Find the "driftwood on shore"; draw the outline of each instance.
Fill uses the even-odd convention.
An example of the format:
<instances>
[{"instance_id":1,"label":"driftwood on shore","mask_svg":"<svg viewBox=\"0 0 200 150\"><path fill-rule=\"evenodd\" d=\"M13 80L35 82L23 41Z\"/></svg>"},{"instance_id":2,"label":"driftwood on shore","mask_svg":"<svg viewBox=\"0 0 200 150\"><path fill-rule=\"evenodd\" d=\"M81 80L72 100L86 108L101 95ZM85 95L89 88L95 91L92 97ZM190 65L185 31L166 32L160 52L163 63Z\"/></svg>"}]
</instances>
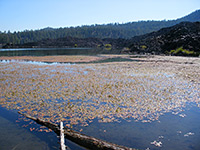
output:
<instances>
[{"instance_id":1,"label":"driftwood on shore","mask_svg":"<svg viewBox=\"0 0 200 150\"><path fill-rule=\"evenodd\" d=\"M69 129L65 127L64 128L64 133L65 137L75 143L88 149L103 150L134 150L133 148L129 148L124 146L122 146L108 142L102 140L89 136L82 134L73 130ZM33 117L29 115L18 112L20 114L32 120L33 120L39 124L40 124L47 127L52 130L58 135L60 135L60 130L59 125L49 122L43 120L38 118Z\"/></svg>"}]
</instances>

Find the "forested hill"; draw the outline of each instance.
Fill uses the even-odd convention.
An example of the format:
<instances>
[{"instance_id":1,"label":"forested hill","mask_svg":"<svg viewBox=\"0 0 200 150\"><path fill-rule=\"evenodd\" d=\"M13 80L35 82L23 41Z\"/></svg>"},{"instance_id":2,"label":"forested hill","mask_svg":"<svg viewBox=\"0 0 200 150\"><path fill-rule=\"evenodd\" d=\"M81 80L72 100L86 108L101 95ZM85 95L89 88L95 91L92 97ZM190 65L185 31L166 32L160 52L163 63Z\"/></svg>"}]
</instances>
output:
<instances>
[{"instance_id":1,"label":"forested hill","mask_svg":"<svg viewBox=\"0 0 200 150\"><path fill-rule=\"evenodd\" d=\"M174 26L161 29L158 31L139 36L136 36L130 39L126 42L126 46L130 48L129 52L134 53L146 53L167 54L175 55L190 56L199 56L200 54L200 22L182 22Z\"/></svg>"},{"instance_id":2,"label":"forested hill","mask_svg":"<svg viewBox=\"0 0 200 150\"><path fill-rule=\"evenodd\" d=\"M156 31L164 27L169 27L184 21L189 21L191 22L200 21L200 10L198 10L184 17L175 20L163 21L145 21L131 22L123 24L114 23L114 24L99 25L83 26L79 27L59 28L58 29L50 28L49 27L44 29L38 30L33 31L33 30L29 31L17 32L12 33L8 32L0 32L0 45L4 45L8 43L16 44L20 44L39 41L45 39L54 39L66 37L70 37L68 36L79 38L89 38L91 37L104 39L102 38L125 38L127 39L136 36L152 32L152 31Z\"/></svg>"}]
</instances>

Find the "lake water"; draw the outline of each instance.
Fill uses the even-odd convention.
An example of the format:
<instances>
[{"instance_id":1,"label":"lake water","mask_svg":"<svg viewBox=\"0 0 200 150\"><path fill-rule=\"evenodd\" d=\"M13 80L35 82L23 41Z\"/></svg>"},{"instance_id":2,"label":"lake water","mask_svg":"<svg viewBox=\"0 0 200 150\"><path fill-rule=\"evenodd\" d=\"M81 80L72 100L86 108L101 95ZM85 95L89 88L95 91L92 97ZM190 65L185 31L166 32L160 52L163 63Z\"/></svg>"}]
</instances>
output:
<instances>
[{"instance_id":1,"label":"lake water","mask_svg":"<svg viewBox=\"0 0 200 150\"><path fill-rule=\"evenodd\" d=\"M120 50L110 50L94 48L24 48L20 49L0 49L0 56L44 56L67 55L89 55L106 54L119 54L120 52Z\"/></svg>"},{"instance_id":2,"label":"lake water","mask_svg":"<svg viewBox=\"0 0 200 150\"><path fill-rule=\"evenodd\" d=\"M76 127L73 129L78 130L83 129L83 133L87 135L93 136L107 141L140 149L162 149L167 150L171 149L178 150L200 150L200 109L193 104L192 104L187 107L184 113L187 116L183 118L178 115L175 115L171 113L168 113L160 117L159 122L157 121L150 123L135 122L133 119L131 122L124 121L123 119L121 123L100 123L96 120L87 127ZM55 133L51 132L47 133L46 132L30 131L30 128L40 128L41 126L36 124L31 121L24 121L21 116L16 113L12 111L9 111L4 108L0 107L0 150L13 149L17 150L26 149L29 147L29 150L59 150L59 140ZM73 150L78 150L85 149L81 147L67 140L66 139L65 144ZM162 141L162 147L157 147L150 143L154 141Z\"/></svg>"},{"instance_id":3,"label":"lake water","mask_svg":"<svg viewBox=\"0 0 200 150\"><path fill-rule=\"evenodd\" d=\"M135 148L140 149L162 150L200 150L200 109L194 104L189 104L183 113L187 116L185 117L178 116L181 114L176 115L169 113L164 114L160 117L158 121L156 121L149 123L144 123L137 121L131 120L131 122L127 121L121 120L123 122L117 123L102 123L100 124L96 121L91 123L89 127L82 127L83 131L86 135L89 135L97 137L101 139L122 145ZM162 143L161 147L155 146L153 143L154 141Z\"/></svg>"},{"instance_id":4,"label":"lake water","mask_svg":"<svg viewBox=\"0 0 200 150\"><path fill-rule=\"evenodd\" d=\"M24 117L20 115L15 111L11 110L8 110L0 106L0 150L24 150L28 149L29 150L60 150L59 138L57 136L54 132L46 132L49 130L38 124L37 124L29 119L27 119ZM83 148L70 141L66 139L65 142L72 150L81 150L85 148ZM39 130L44 130L42 131Z\"/></svg>"},{"instance_id":5,"label":"lake water","mask_svg":"<svg viewBox=\"0 0 200 150\"><path fill-rule=\"evenodd\" d=\"M200 150L200 110L196 102L188 102L184 108L181 108L181 111L177 113L172 110L168 112L164 112L157 120L150 122L142 122L142 120L138 120L131 118L121 119L119 117L117 122L109 122L105 123L101 122L96 118L87 126L74 125L72 129L79 131L81 130L84 134L98 138L121 145L139 149L164 150L172 149L177 150ZM24 119L23 117L13 110L8 110L0 106L0 149L25 149L29 146L29 149L54 150L59 149L59 140L54 132L47 132L48 130L35 123L30 120ZM40 64L41 68L29 66L28 70L26 68L30 63L23 62L19 62L19 64L12 68L10 75L7 79L9 80L15 70L15 73L19 71L16 75L18 75L18 80L16 80L16 85L19 80L23 80L22 76L26 79L35 77L39 71L40 73L39 77L43 74L48 78L54 79L52 76L64 77L62 76L58 75L65 72L74 73L73 76L80 74L89 76L88 72L96 69L88 66L83 71L84 67L76 68L67 64L63 69L64 64L55 65ZM0 54L10 56L20 56L29 55L33 56L56 55L89 55L98 54L99 51L91 49L70 49L66 48L58 50L59 49L17 49L15 50L11 49L1 50ZM66 145L73 150L78 150L83 148L67 140L66 141ZM181 95L183 99L185 95L192 96L189 94L192 90L195 94L197 91L192 89L192 84L188 84L188 93ZM139 80L144 77L146 73L133 74L132 77L138 77ZM173 79L173 75L163 74L169 83ZM38 78L36 78L30 82L31 88L36 88L32 83L39 85L36 81ZM58 101L64 102L63 98L59 99L51 98L51 101L57 100ZM34 72L29 76L29 69L38 70ZM75 99L70 101L81 104L80 100ZM60 89L63 88L60 78L58 77ZM21 72L17 69L22 63L23 69ZM0 62L3 63L2 68L5 66L6 62ZM161 76L151 73L155 76L161 78ZM176 95L177 90L172 94ZM103 65L97 69L105 67ZM28 76L25 76L24 72L26 72ZM98 78L102 74L97 74ZM102 102L103 106L107 102ZM152 85L157 83L153 81ZM175 79L171 84L175 83ZM47 103L50 103L49 98ZM1 70L2 72L8 70ZM64 78L69 76L65 75ZM38 65L33 63L32 65ZM98 72L98 69L94 72ZM115 105L113 104L108 106Z\"/></svg>"},{"instance_id":6,"label":"lake water","mask_svg":"<svg viewBox=\"0 0 200 150\"><path fill-rule=\"evenodd\" d=\"M29 125L30 121L26 122L21 119L19 119L19 115L15 112L6 110L5 108L0 107L0 149L3 150L13 149L17 150L24 149L36 150L34 149L43 150L54 150L59 149L58 140L55 133L51 132L52 133L40 132L32 132L31 133L30 128L34 127L38 129L39 125L32 123L34 124Z\"/></svg>"}]
</instances>

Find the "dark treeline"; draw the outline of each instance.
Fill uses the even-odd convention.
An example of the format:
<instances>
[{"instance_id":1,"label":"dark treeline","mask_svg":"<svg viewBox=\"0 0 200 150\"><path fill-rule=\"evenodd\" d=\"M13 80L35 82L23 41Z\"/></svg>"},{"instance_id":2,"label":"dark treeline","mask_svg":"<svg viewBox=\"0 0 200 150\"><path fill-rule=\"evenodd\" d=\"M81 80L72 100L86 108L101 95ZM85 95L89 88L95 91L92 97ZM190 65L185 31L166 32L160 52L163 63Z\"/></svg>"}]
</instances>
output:
<instances>
[{"instance_id":1,"label":"dark treeline","mask_svg":"<svg viewBox=\"0 0 200 150\"><path fill-rule=\"evenodd\" d=\"M113 23L115 24L97 25L84 26L78 27L60 28L56 29L52 28L46 28L39 30L27 30L20 32L16 32L12 33L8 31L9 32L0 32L0 44L4 45L8 43L13 44L22 44L30 42L34 42L39 41L43 39L55 39L70 36L72 37L83 38L93 37L98 38L125 38L127 39L135 36L140 35L154 31L156 31L162 28L172 26L179 23L183 21L189 21L191 22L200 21L200 10L198 10L182 18L176 20L172 20L166 21L167 20L159 21L145 21L131 22L123 24Z\"/></svg>"}]
</instances>

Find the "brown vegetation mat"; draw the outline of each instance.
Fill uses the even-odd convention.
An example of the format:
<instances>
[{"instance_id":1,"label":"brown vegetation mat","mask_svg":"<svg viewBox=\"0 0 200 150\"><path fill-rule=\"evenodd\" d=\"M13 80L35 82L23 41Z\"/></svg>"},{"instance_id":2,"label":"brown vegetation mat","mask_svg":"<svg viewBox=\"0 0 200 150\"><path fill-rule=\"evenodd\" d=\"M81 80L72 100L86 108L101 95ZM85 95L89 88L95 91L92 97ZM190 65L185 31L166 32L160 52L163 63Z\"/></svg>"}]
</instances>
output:
<instances>
[{"instance_id":1,"label":"brown vegetation mat","mask_svg":"<svg viewBox=\"0 0 200 150\"><path fill-rule=\"evenodd\" d=\"M25 61L29 61L46 62L57 62L66 63L71 62L69 63L84 62L90 62L102 60L110 58L121 57L127 57L127 55L104 55L92 56L76 55L67 55L63 56L11 56L13 57L4 56L0 57L0 60L12 60Z\"/></svg>"},{"instance_id":2,"label":"brown vegetation mat","mask_svg":"<svg viewBox=\"0 0 200 150\"><path fill-rule=\"evenodd\" d=\"M144 65L145 63L147 68L147 66L152 67L157 67L157 69L164 70L169 71L167 72L172 72L172 71L177 75L178 75L185 78L183 79L188 79L188 80L199 84L200 82L200 58L196 57L188 57L170 56L151 56L139 58L130 56L132 60L136 60L140 62L144 62Z\"/></svg>"},{"instance_id":3,"label":"brown vegetation mat","mask_svg":"<svg viewBox=\"0 0 200 150\"><path fill-rule=\"evenodd\" d=\"M102 57L92 56L77 56L73 55L75 56L21 56L5 57L0 57L1 60L15 60L26 61L30 61L47 62L63 62L61 63L68 62L86 62L95 61L103 59Z\"/></svg>"},{"instance_id":4,"label":"brown vegetation mat","mask_svg":"<svg viewBox=\"0 0 200 150\"><path fill-rule=\"evenodd\" d=\"M10 62L0 62L0 85L1 89L0 96L0 105L9 109L15 109L23 114L25 114L37 119L41 119L45 122L57 123L62 121L67 128L71 128L75 125L79 124L82 126L89 126L92 121L96 118L99 123L117 122L121 119L128 120L132 119L143 122L151 122L159 119L159 116L167 112L182 112L187 103L194 102L200 107L199 91L200 81L200 58L175 57L167 56L148 56L148 57L121 55L135 61L130 62L115 62L92 64L94 63L86 64L46 64L40 65L32 63ZM67 56L72 60L81 56ZM101 55L102 58L109 58L110 55ZM113 57L120 57L117 55L111 55ZM82 56L88 58L94 56ZM58 58L61 56L52 56Z\"/></svg>"}]
</instances>

